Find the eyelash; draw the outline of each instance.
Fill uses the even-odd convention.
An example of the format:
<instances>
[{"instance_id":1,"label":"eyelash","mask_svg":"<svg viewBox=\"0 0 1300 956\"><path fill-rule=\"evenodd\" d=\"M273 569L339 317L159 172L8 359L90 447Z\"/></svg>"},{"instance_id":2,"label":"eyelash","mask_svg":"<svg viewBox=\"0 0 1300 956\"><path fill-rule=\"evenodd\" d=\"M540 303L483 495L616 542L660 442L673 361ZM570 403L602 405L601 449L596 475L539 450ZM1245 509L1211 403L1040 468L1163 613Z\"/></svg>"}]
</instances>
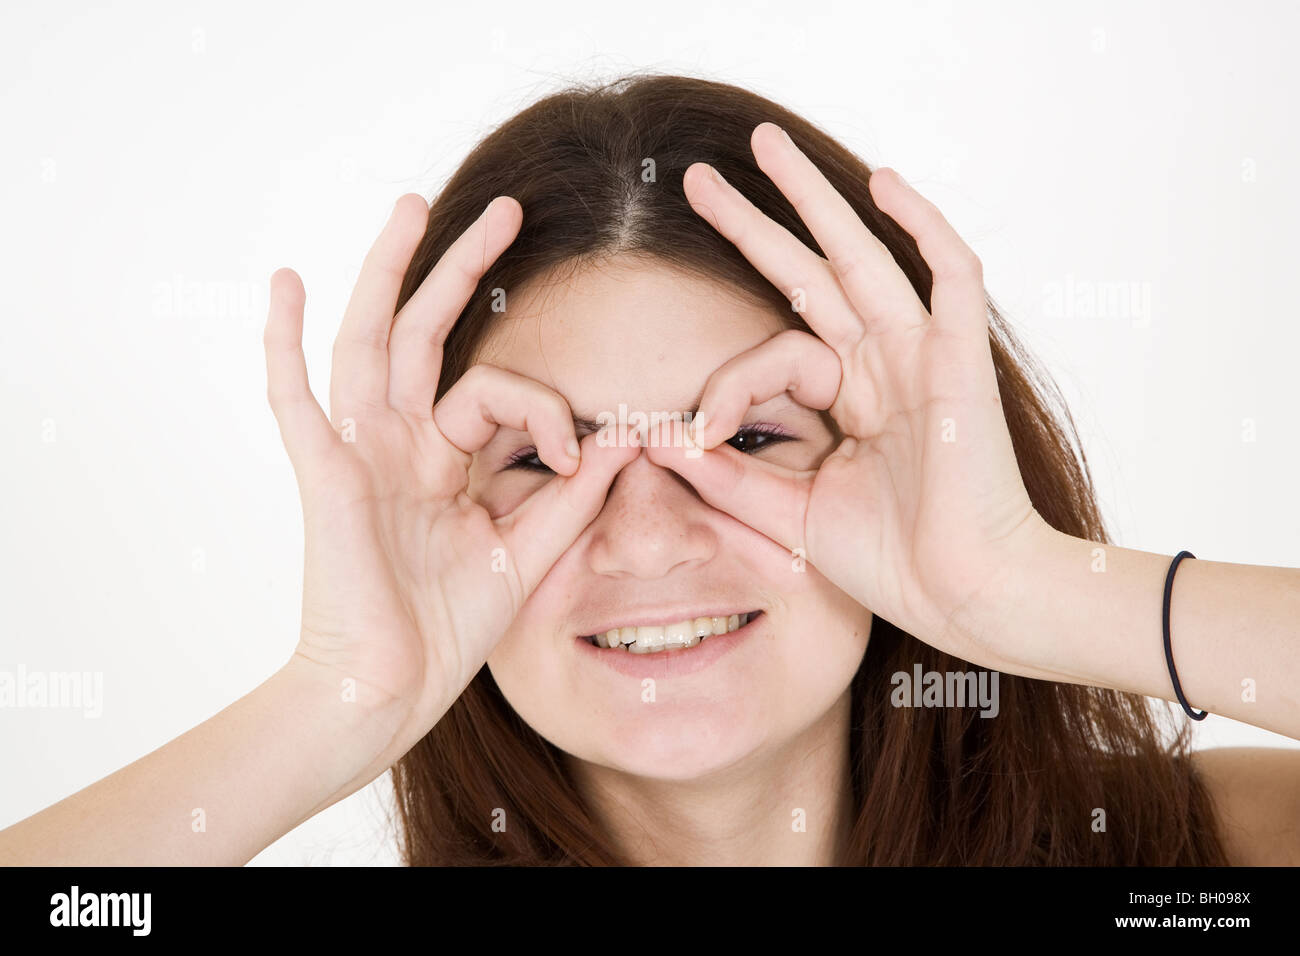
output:
<instances>
[{"instance_id":1,"label":"eyelash","mask_svg":"<svg viewBox=\"0 0 1300 956\"><path fill-rule=\"evenodd\" d=\"M742 426L733 437L727 440L728 445L739 439L752 439L756 437L764 439L757 447L750 450L737 449L748 455L772 446L795 439L778 425L767 423L756 423L751 425ZM503 470L520 470L547 473L554 472L537 458L535 449L530 446L515 453L507 460Z\"/></svg>"}]
</instances>

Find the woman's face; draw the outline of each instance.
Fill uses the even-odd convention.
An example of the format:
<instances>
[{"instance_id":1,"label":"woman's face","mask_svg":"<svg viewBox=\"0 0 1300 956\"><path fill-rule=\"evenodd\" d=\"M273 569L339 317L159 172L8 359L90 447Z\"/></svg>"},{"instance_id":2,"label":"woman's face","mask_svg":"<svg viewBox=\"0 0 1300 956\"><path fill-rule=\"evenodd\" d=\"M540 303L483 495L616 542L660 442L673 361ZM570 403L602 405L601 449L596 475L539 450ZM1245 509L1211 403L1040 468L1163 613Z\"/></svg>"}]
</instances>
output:
<instances>
[{"instance_id":1,"label":"woman's face","mask_svg":"<svg viewBox=\"0 0 1300 956\"><path fill-rule=\"evenodd\" d=\"M650 778L688 780L782 748L826 718L846 692L866 648L872 616L799 557L701 499L689 484L661 462L683 448L644 449L616 475L601 511L537 587L487 662L507 701L530 726L564 752L600 766ZM619 257L560 283L511 290L507 311L482 343L477 360L528 376L561 393L577 419L599 420L603 413L687 413L696 408L709 375L727 360L786 328L770 307L743 302L723 287L651 260ZM836 443L821 415L782 396L752 408L743 423L777 428L786 440L759 437L744 445L762 460L799 470L816 468ZM503 427L473 461L469 493L495 517L508 512L554 475L508 465L512 456L533 451L530 435ZM761 611L754 621L726 636L715 633L695 646L642 654L590 645L583 637L612 628L663 624Z\"/></svg>"}]
</instances>

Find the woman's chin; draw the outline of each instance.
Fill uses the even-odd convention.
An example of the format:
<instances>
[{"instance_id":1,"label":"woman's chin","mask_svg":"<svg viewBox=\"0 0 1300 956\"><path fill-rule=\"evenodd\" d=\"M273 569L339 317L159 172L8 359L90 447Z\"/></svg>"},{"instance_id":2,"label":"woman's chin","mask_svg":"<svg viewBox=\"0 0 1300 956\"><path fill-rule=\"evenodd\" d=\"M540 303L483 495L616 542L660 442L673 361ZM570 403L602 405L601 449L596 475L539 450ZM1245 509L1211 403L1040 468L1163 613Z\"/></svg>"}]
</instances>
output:
<instances>
[{"instance_id":1,"label":"woman's chin","mask_svg":"<svg viewBox=\"0 0 1300 956\"><path fill-rule=\"evenodd\" d=\"M623 729L618 733L590 744L591 762L637 777L678 782L699 779L732 766L755 752L764 736L755 729L736 724L703 728L699 724L665 720Z\"/></svg>"}]
</instances>

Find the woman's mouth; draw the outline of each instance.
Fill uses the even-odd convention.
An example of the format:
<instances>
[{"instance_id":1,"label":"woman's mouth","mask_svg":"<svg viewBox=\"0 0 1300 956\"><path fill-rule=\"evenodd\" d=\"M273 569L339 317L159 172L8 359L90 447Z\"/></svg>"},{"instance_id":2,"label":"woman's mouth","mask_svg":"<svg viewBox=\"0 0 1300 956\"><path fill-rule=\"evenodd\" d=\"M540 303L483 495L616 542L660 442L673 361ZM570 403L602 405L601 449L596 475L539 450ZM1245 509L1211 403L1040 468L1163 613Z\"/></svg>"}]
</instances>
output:
<instances>
[{"instance_id":1,"label":"woman's mouth","mask_svg":"<svg viewBox=\"0 0 1300 956\"><path fill-rule=\"evenodd\" d=\"M634 654L650 654L694 647L717 635L723 635L739 630L759 617L763 612L755 610L721 617L699 617L661 626L620 626L598 634L581 636L583 640L594 647Z\"/></svg>"}]
</instances>

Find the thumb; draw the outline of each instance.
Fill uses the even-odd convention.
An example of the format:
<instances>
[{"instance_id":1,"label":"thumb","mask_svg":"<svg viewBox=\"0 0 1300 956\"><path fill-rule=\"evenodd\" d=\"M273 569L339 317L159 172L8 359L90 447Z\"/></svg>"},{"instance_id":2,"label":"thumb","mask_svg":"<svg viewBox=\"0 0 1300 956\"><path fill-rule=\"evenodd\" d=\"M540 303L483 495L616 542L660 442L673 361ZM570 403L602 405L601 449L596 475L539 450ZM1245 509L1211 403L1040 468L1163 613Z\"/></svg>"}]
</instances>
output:
<instances>
[{"instance_id":1,"label":"thumb","mask_svg":"<svg viewBox=\"0 0 1300 956\"><path fill-rule=\"evenodd\" d=\"M704 501L761 533L787 549L806 548L804 537L805 519L815 471L795 471L756 459L724 443L707 451L688 441L684 447L674 445L661 433L661 441L648 443L647 454L655 464L671 469L691 484Z\"/></svg>"},{"instance_id":2,"label":"thumb","mask_svg":"<svg viewBox=\"0 0 1300 956\"><path fill-rule=\"evenodd\" d=\"M632 442L619 446L601 444L598 431L581 440L579 466L572 476L557 475L507 515L497 519L502 538L512 557L526 595L531 594L553 565L600 512L611 484L619 471L640 454L641 448Z\"/></svg>"}]
</instances>

